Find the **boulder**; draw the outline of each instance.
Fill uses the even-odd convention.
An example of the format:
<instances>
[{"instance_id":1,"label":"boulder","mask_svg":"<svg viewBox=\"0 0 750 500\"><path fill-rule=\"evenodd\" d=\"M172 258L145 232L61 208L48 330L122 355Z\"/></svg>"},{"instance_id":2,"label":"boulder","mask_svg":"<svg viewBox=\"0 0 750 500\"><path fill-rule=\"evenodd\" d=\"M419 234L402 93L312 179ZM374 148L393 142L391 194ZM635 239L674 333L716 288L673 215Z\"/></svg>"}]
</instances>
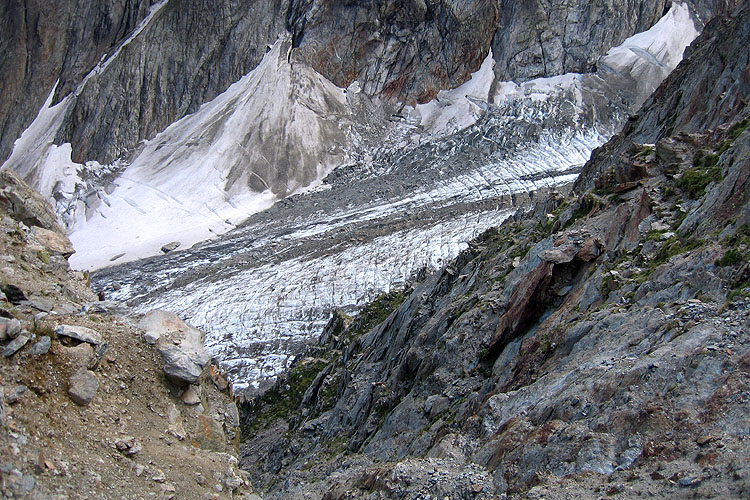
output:
<instances>
[{"instance_id":1,"label":"boulder","mask_svg":"<svg viewBox=\"0 0 750 500\"><path fill-rule=\"evenodd\" d=\"M81 406L86 406L91 403L97 392L99 384L97 377L94 373L84 368L79 368L72 376L69 382L68 393L71 399L77 404Z\"/></svg>"},{"instance_id":2,"label":"boulder","mask_svg":"<svg viewBox=\"0 0 750 500\"><path fill-rule=\"evenodd\" d=\"M164 363L163 368L166 375L173 380L186 383L193 383L197 380L210 360L210 356L205 351L202 344L203 340L203 333L183 321L175 314L165 311L156 310L150 312L139 322L139 326L144 329L144 339L151 344L156 344L158 350L162 356Z\"/></svg>"},{"instance_id":3,"label":"boulder","mask_svg":"<svg viewBox=\"0 0 750 500\"><path fill-rule=\"evenodd\" d=\"M65 234L53 231L37 226L31 227L30 236L31 243L35 243L44 248L52 255L60 255L66 258L71 256L75 251L69 239Z\"/></svg>"},{"instance_id":4,"label":"boulder","mask_svg":"<svg viewBox=\"0 0 750 500\"><path fill-rule=\"evenodd\" d=\"M39 356L47 353L51 346L51 340L49 336L43 336L30 348L29 353L34 356Z\"/></svg>"},{"instance_id":5,"label":"boulder","mask_svg":"<svg viewBox=\"0 0 750 500\"><path fill-rule=\"evenodd\" d=\"M167 244L161 247L161 251L165 254L175 250L181 246L180 242L175 241Z\"/></svg>"},{"instance_id":6,"label":"boulder","mask_svg":"<svg viewBox=\"0 0 750 500\"><path fill-rule=\"evenodd\" d=\"M102 337L100 333L92 329L85 327L73 325L61 325L56 328L55 332L60 336L72 338L76 340L94 345L98 345L102 343Z\"/></svg>"}]
</instances>

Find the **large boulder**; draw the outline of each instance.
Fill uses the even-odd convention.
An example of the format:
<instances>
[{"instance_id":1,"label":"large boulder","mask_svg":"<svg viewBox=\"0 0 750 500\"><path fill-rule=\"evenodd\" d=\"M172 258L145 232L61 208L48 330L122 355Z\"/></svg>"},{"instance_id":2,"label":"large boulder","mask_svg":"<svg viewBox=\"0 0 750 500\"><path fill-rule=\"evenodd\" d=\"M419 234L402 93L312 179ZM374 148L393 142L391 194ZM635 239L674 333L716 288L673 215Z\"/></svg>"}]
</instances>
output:
<instances>
[{"instance_id":1,"label":"large boulder","mask_svg":"<svg viewBox=\"0 0 750 500\"><path fill-rule=\"evenodd\" d=\"M184 383L193 383L199 378L210 359L203 347L203 336L202 332L186 323L173 313L154 309L142 318L138 325L144 330L144 338L147 343L155 344L163 359L164 363L163 368L166 375L173 380Z\"/></svg>"}]
</instances>

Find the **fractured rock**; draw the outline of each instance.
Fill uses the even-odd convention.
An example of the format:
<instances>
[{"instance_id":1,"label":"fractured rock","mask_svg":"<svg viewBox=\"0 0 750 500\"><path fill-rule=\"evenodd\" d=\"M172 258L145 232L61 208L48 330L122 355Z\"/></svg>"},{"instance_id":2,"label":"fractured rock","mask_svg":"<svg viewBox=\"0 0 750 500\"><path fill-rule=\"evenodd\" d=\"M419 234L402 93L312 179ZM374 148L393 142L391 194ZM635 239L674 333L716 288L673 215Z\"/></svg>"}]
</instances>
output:
<instances>
[{"instance_id":1,"label":"fractured rock","mask_svg":"<svg viewBox=\"0 0 750 500\"><path fill-rule=\"evenodd\" d=\"M91 402L95 396L99 385L98 379L94 373L84 368L81 368L74 373L69 382L68 393L71 399L78 405L85 406Z\"/></svg>"}]
</instances>

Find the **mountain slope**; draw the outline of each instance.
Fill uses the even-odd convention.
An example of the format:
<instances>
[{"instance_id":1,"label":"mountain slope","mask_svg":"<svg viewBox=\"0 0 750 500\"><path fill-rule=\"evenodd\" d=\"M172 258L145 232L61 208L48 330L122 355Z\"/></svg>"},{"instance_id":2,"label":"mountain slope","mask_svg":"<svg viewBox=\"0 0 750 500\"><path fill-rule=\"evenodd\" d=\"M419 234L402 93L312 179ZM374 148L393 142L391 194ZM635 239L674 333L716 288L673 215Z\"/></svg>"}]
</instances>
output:
<instances>
[{"instance_id":1,"label":"mountain slope","mask_svg":"<svg viewBox=\"0 0 750 500\"><path fill-rule=\"evenodd\" d=\"M274 389L243 406L244 464L272 498L419 498L425 495L486 499L505 492L547 498L655 495L659 496L743 498L750 490L750 480L742 465L750 454L746 441L750 357L748 301L750 246L750 115L747 85L750 6L744 5L730 18L712 20L676 72L665 81L625 130L591 157L572 197L543 197L531 212L519 215L473 242L455 261L405 294L382 297L355 320L336 315L309 358L301 359ZM689 112L683 90L693 85L703 89L704 112ZM655 144L638 143L642 133L658 139ZM671 127L673 117L692 117ZM714 60L706 54L726 54Z\"/></svg>"}]
</instances>

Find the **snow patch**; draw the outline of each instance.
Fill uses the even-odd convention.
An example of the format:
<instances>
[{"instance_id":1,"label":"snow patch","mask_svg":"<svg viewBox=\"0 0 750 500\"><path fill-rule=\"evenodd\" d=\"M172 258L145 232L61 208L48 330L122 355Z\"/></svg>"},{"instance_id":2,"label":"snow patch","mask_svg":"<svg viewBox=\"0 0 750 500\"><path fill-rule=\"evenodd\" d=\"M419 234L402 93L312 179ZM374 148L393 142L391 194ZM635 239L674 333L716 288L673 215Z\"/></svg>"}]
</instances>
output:
<instances>
[{"instance_id":1,"label":"snow patch","mask_svg":"<svg viewBox=\"0 0 750 500\"><path fill-rule=\"evenodd\" d=\"M486 104L492 83L494 79L494 60L491 49L480 67L467 82L452 90L441 90L436 98L424 104L417 105L410 116L419 121L425 135L434 137L450 134L474 124L486 109Z\"/></svg>"}]
</instances>

